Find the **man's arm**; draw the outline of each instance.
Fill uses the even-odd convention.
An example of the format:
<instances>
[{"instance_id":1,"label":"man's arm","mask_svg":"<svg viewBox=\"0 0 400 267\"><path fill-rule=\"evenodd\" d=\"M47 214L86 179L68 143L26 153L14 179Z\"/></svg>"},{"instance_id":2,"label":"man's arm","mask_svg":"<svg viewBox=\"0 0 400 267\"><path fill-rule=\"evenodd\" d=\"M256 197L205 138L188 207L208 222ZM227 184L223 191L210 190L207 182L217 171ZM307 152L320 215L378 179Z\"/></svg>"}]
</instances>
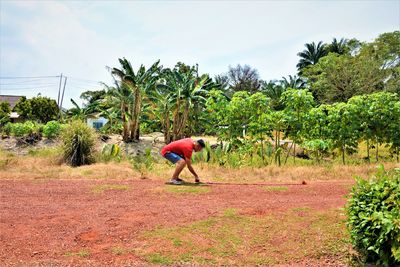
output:
<instances>
[{"instance_id":1,"label":"man's arm","mask_svg":"<svg viewBox=\"0 0 400 267\"><path fill-rule=\"evenodd\" d=\"M193 174L196 179L200 179L199 178L197 174L193 168L191 164L191 159L186 158L185 160L188 168L191 173Z\"/></svg>"}]
</instances>

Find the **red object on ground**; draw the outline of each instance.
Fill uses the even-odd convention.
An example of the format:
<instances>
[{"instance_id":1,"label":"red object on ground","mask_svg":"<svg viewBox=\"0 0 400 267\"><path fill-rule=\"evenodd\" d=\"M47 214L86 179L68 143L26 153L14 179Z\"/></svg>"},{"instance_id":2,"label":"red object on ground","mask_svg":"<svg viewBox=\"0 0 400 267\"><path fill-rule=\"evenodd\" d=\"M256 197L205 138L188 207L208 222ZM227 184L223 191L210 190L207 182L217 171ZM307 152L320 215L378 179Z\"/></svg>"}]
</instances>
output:
<instances>
[{"instance_id":1,"label":"red object on ground","mask_svg":"<svg viewBox=\"0 0 400 267\"><path fill-rule=\"evenodd\" d=\"M194 142L195 141L190 138L187 138L179 140L170 143L162 148L161 153L164 156L166 153L171 152L190 159L192 155L194 147Z\"/></svg>"}]
</instances>

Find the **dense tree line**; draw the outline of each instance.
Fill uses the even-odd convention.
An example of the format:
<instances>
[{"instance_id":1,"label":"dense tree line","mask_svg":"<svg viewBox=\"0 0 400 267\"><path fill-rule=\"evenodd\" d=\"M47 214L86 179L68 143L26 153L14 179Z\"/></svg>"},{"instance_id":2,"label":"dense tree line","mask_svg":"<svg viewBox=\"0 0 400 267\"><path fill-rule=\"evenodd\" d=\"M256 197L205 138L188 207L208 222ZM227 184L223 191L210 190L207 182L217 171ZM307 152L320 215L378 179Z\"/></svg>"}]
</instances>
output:
<instances>
[{"instance_id":1,"label":"dense tree line","mask_svg":"<svg viewBox=\"0 0 400 267\"><path fill-rule=\"evenodd\" d=\"M293 149L298 143L315 152L317 158L329 148L337 148L344 152L350 152L355 149L355 143L362 139L370 143L390 143L394 148L398 145L388 132L397 130L382 124L385 119L359 119L367 113L353 108L362 105L370 106L373 101L369 98L391 98L398 107L400 88L400 31L381 34L372 42L363 43L355 39L335 39L330 43L316 42L306 43L304 51L299 52L298 73L284 77L280 80L265 81L260 78L257 70L247 65L229 66L228 71L213 78L206 74L198 73L198 66L189 66L179 61L173 68L164 68L158 61L148 68L142 65L135 71L130 61L124 58L119 59L120 66L108 68L114 80L114 85L104 85L104 91L85 91L80 97L87 102L84 107L80 107L71 99L74 107L67 112L68 118L83 119L89 116L103 116L110 120L103 131L119 133L126 142L138 141L141 132L154 131L163 131L166 142L197 134L217 134L220 138L234 142L242 142L244 128L252 140L264 141L266 137L274 139L277 148L282 134L294 141ZM57 117L57 107L45 105L43 97L30 100L22 99L15 108L25 118L46 122ZM334 133L339 136L334 138L325 127L327 124L337 129ZM368 112L388 116L395 113L381 114L374 104ZM355 120L354 115L362 123L353 129L347 129ZM387 130L372 134L378 127L383 127ZM40 107L35 104L38 100L42 101ZM311 125L321 125L316 130ZM342 120L335 120L335 115ZM308 129L306 137L304 128ZM376 92L386 92L381 95Z\"/></svg>"}]
</instances>

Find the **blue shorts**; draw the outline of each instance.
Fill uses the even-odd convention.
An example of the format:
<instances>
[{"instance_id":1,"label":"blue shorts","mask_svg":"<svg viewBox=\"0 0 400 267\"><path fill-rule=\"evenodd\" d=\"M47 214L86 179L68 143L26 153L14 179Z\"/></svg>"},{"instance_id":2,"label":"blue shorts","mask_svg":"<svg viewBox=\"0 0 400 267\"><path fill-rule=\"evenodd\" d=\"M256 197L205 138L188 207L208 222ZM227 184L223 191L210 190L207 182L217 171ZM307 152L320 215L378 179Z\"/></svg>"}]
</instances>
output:
<instances>
[{"instance_id":1,"label":"blue shorts","mask_svg":"<svg viewBox=\"0 0 400 267\"><path fill-rule=\"evenodd\" d=\"M169 152L165 154L164 157L165 158L174 164L180 160L184 158L183 157L177 154L172 152Z\"/></svg>"}]
</instances>

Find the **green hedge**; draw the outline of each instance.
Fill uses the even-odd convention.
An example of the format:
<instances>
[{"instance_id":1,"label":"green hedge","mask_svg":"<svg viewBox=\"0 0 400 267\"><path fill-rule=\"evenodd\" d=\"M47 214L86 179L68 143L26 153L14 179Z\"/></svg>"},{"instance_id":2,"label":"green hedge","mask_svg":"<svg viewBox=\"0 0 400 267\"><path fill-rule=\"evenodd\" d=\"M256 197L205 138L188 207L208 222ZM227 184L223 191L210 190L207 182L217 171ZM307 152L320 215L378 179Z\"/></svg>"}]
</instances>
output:
<instances>
[{"instance_id":1,"label":"green hedge","mask_svg":"<svg viewBox=\"0 0 400 267\"><path fill-rule=\"evenodd\" d=\"M380 166L376 175L368 181L359 178L356 185L352 189L347 206L347 212L348 218L347 224L353 245L360 253L366 262L371 262L383 266L400 266L400 169L396 169L391 171L385 171L382 165Z\"/></svg>"}]
</instances>

